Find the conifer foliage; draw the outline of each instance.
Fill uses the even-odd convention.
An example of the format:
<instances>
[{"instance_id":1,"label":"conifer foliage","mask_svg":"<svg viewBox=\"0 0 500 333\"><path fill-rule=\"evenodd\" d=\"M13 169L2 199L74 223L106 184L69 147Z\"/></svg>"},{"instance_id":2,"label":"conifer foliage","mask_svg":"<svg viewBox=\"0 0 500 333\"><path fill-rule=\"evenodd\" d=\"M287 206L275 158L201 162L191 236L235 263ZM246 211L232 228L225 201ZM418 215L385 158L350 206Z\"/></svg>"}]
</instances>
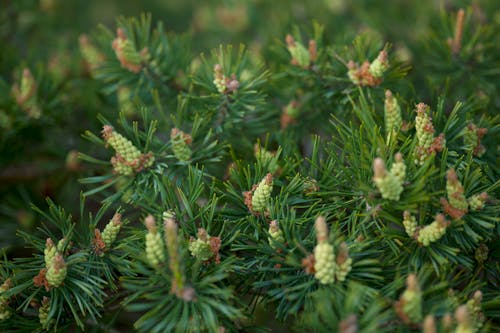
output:
<instances>
[{"instance_id":1,"label":"conifer foliage","mask_svg":"<svg viewBox=\"0 0 500 333\"><path fill-rule=\"evenodd\" d=\"M264 27L259 43L210 45L201 54L196 32L224 27L237 36L245 36L252 12L273 12L264 2L252 1L217 7L214 23L210 8L198 3L192 35L166 32L164 23L154 23L150 14L118 18L114 27L103 27L75 37L44 65L16 59L22 53L13 40L0 57L0 181L7 188L1 192L0 332L131 332L259 332L282 326L298 332L491 332L500 329L500 247L498 143L498 66L500 54L493 30L499 19L487 1L475 1L466 9L426 7L429 27L402 46L398 34L384 36L373 31L340 34L329 22L304 22L291 28L293 22ZM30 23L16 18L32 11L53 11L59 1L44 1L35 10L23 2L8 2L0 13L0 38ZM345 1L324 1L321 8L340 20L368 9ZM46 189L46 204L38 201L21 181L48 178L53 186ZM84 131L80 147L60 153L69 131ZM51 148L37 153L34 162L26 164L35 144L46 141ZM62 169L50 161L49 156L64 162ZM257 314L265 307L268 317Z\"/></svg>"}]
</instances>

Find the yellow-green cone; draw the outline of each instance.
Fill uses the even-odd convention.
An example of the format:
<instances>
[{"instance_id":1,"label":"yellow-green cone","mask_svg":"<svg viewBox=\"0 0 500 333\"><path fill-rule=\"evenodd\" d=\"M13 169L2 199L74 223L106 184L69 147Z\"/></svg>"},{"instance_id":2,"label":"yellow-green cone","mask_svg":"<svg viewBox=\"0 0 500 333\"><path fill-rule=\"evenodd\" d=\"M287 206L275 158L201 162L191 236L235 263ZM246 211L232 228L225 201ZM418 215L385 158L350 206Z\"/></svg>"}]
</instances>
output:
<instances>
[{"instance_id":1,"label":"yellow-green cone","mask_svg":"<svg viewBox=\"0 0 500 333\"><path fill-rule=\"evenodd\" d=\"M213 257L214 253L212 251L209 240L210 236L207 233L205 229L202 228L198 229L197 239L191 238L189 245L189 250L192 256L202 261L206 261Z\"/></svg>"},{"instance_id":2,"label":"yellow-green cone","mask_svg":"<svg viewBox=\"0 0 500 333\"><path fill-rule=\"evenodd\" d=\"M133 143L118 133L109 125L104 125L102 133L105 140L116 152L116 156L111 159L115 172L124 175L131 175L136 172L140 171L144 168L150 167L154 161L154 157L151 153L147 154L142 154L133 144Z\"/></svg>"},{"instance_id":3,"label":"yellow-green cone","mask_svg":"<svg viewBox=\"0 0 500 333\"><path fill-rule=\"evenodd\" d=\"M407 317L411 323L420 323L422 319L422 293L418 285L417 277L413 274L410 274L407 278L406 284L407 286L400 298L400 301L402 305L402 310Z\"/></svg>"},{"instance_id":4,"label":"yellow-green cone","mask_svg":"<svg viewBox=\"0 0 500 333\"><path fill-rule=\"evenodd\" d=\"M156 226L156 222L153 216L149 214L146 218L144 222L148 230L146 236L145 247L146 257L148 261L151 266L156 267L165 261L165 256L163 239L158 231Z\"/></svg>"},{"instance_id":5,"label":"yellow-green cone","mask_svg":"<svg viewBox=\"0 0 500 333\"><path fill-rule=\"evenodd\" d=\"M47 267L46 279L50 287L58 287L62 284L66 277L67 273L67 266L62 255L58 253L54 256L51 266Z\"/></svg>"},{"instance_id":6,"label":"yellow-green cone","mask_svg":"<svg viewBox=\"0 0 500 333\"><path fill-rule=\"evenodd\" d=\"M454 332L455 333L475 333L476 329L474 328L471 320L469 311L466 305L461 305L463 306L458 307L455 312L455 318L457 322L458 323Z\"/></svg>"},{"instance_id":7,"label":"yellow-green cone","mask_svg":"<svg viewBox=\"0 0 500 333\"><path fill-rule=\"evenodd\" d=\"M79 38L80 51L84 60L85 60L88 70L92 76L95 76L97 69L102 65L104 58L103 54L91 43L87 35L83 34Z\"/></svg>"},{"instance_id":8,"label":"yellow-green cone","mask_svg":"<svg viewBox=\"0 0 500 333\"><path fill-rule=\"evenodd\" d=\"M484 193L474 195L468 199L468 203L472 211L478 211L483 209L487 199L488 199L488 196L486 192L482 192Z\"/></svg>"},{"instance_id":9,"label":"yellow-green cone","mask_svg":"<svg viewBox=\"0 0 500 333\"><path fill-rule=\"evenodd\" d=\"M37 96L37 84L30 70L26 68L23 71L20 84L21 85L15 84L12 89L12 93L15 98L17 103L22 110L26 112L29 117L36 119L40 118L41 114L41 111L38 105Z\"/></svg>"},{"instance_id":10,"label":"yellow-green cone","mask_svg":"<svg viewBox=\"0 0 500 333\"><path fill-rule=\"evenodd\" d=\"M468 212L468 203L464 195L464 189L461 183L458 178L454 169L450 169L447 173L447 180L446 187L448 200L451 206L460 210L464 212Z\"/></svg>"},{"instance_id":11,"label":"yellow-green cone","mask_svg":"<svg viewBox=\"0 0 500 333\"><path fill-rule=\"evenodd\" d=\"M431 315L427 315L424 320L422 333L436 333L436 326L434 317Z\"/></svg>"},{"instance_id":12,"label":"yellow-green cone","mask_svg":"<svg viewBox=\"0 0 500 333\"><path fill-rule=\"evenodd\" d=\"M315 278L319 280L321 284L330 284L334 282L335 276L335 270L336 268L334 251L333 246L326 242L322 242L324 243L317 244L314 250L314 254L315 262L314 266L315 272Z\"/></svg>"},{"instance_id":13,"label":"yellow-green cone","mask_svg":"<svg viewBox=\"0 0 500 333\"><path fill-rule=\"evenodd\" d=\"M315 225L317 242L318 242L314 249L314 254L315 264L314 262L315 277L322 284L330 284L334 282L335 278L335 273L336 267L334 250L332 245L328 241L328 230L325 219L325 218L321 216L316 219Z\"/></svg>"},{"instance_id":14,"label":"yellow-green cone","mask_svg":"<svg viewBox=\"0 0 500 333\"><path fill-rule=\"evenodd\" d=\"M43 329L48 329L50 325L50 322L48 317L50 310L50 299L45 296L44 295L42 302L42 304L39 309L38 315L39 321L42 326Z\"/></svg>"},{"instance_id":15,"label":"yellow-green cone","mask_svg":"<svg viewBox=\"0 0 500 333\"><path fill-rule=\"evenodd\" d=\"M472 326L474 327L476 331L480 329L483 325L484 321L485 320L484 315L481 310L482 310L482 304L481 306L482 298L482 293L479 289L474 293L472 298L468 300L466 304L468 312L469 312Z\"/></svg>"},{"instance_id":16,"label":"yellow-green cone","mask_svg":"<svg viewBox=\"0 0 500 333\"><path fill-rule=\"evenodd\" d=\"M217 63L214 67L214 78L213 82L216 87L218 91L218 92L222 94L226 92L227 86L226 88L227 80L227 79L223 73L223 70L221 65Z\"/></svg>"},{"instance_id":17,"label":"yellow-green cone","mask_svg":"<svg viewBox=\"0 0 500 333\"><path fill-rule=\"evenodd\" d=\"M254 147L254 153L256 160L260 162L261 165L266 166L267 166L267 171L274 174L277 170L279 166L276 158L276 154L261 147L257 144L255 144Z\"/></svg>"},{"instance_id":18,"label":"yellow-green cone","mask_svg":"<svg viewBox=\"0 0 500 333\"><path fill-rule=\"evenodd\" d=\"M102 239L106 245L106 249L110 249L112 244L115 240L120 230L122 225L121 218L121 214L117 213L116 212L112 219L105 227L102 233Z\"/></svg>"},{"instance_id":19,"label":"yellow-green cone","mask_svg":"<svg viewBox=\"0 0 500 333\"><path fill-rule=\"evenodd\" d=\"M308 68L311 62L311 55L309 51L302 43L295 41L291 35L287 35L286 38L287 48L290 53L292 57L292 64L295 64L303 68Z\"/></svg>"},{"instance_id":20,"label":"yellow-green cone","mask_svg":"<svg viewBox=\"0 0 500 333\"><path fill-rule=\"evenodd\" d=\"M417 140L417 144L415 148L415 163L421 165L423 164L425 160L430 154L431 149L434 139L434 132L435 132L431 117L429 115L429 107L423 103L417 104L417 115L415 119L415 124Z\"/></svg>"},{"instance_id":21,"label":"yellow-green cone","mask_svg":"<svg viewBox=\"0 0 500 333\"><path fill-rule=\"evenodd\" d=\"M268 231L269 235L268 240L269 244L272 248L276 248L276 243L284 243L285 239L284 238L283 233L280 229L277 220L274 220L270 222L270 226Z\"/></svg>"},{"instance_id":22,"label":"yellow-green cone","mask_svg":"<svg viewBox=\"0 0 500 333\"><path fill-rule=\"evenodd\" d=\"M253 193L252 198L252 210L256 212L260 212L266 209L270 198L273 187L273 178L271 173L268 173L261 181L258 185Z\"/></svg>"},{"instance_id":23,"label":"yellow-green cone","mask_svg":"<svg viewBox=\"0 0 500 333\"><path fill-rule=\"evenodd\" d=\"M172 149L176 158L180 161L185 162L190 160L192 153L191 148L187 145L191 144L191 136L183 132L176 128L172 128L170 138L171 136Z\"/></svg>"},{"instance_id":24,"label":"yellow-green cone","mask_svg":"<svg viewBox=\"0 0 500 333\"><path fill-rule=\"evenodd\" d=\"M387 51L383 50L382 49L376 59L372 61L369 67L369 72L376 78L381 78L388 68L389 67Z\"/></svg>"},{"instance_id":25,"label":"yellow-green cone","mask_svg":"<svg viewBox=\"0 0 500 333\"><path fill-rule=\"evenodd\" d=\"M418 236L417 240L424 246L429 246L431 242L435 242L441 238L446 232L446 227L450 224L446 220L443 214L437 214L434 221L431 224L424 227L418 231Z\"/></svg>"},{"instance_id":26,"label":"yellow-green cone","mask_svg":"<svg viewBox=\"0 0 500 333\"><path fill-rule=\"evenodd\" d=\"M479 128L474 124L469 124L463 131L464 148L468 151L472 151L474 155L480 157L486 152L485 147L481 143L482 137L489 131L485 128Z\"/></svg>"},{"instance_id":27,"label":"yellow-green cone","mask_svg":"<svg viewBox=\"0 0 500 333\"><path fill-rule=\"evenodd\" d=\"M345 281L347 275L348 275L352 268L352 258L349 257L349 253L348 250L347 245L344 241L340 246L338 250L338 254L336 259L336 263L335 276L337 280L341 282Z\"/></svg>"},{"instance_id":28,"label":"yellow-green cone","mask_svg":"<svg viewBox=\"0 0 500 333\"><path fill-rule=\"evenodd\" d=\"M416 231L417 225L417 223L415 217L411 215L411 213L409 211L405 211L404 214L403 224L405 228L406 233L412 238L414 237Z\"/></svg>"},{"instance_id":29,"label":"yellow-green cone","mask_svg":"<svg viewBox=\"0 0 500 333\"><path fill-rule=\"evenodd\" d=\"M387 142L396 137L402 125L401 109L397 100L393 95L391 91L387 90L385 94L384 112L385 120L385 130Z\"/></svg>"},{"instance_id":30,"label":"yellow-green cone","mask_svg":"<svg viewBox=\"0 0 500 333\"><path fill-rule=\"evenodd\" d=\"M46 246L44 250L44 256L45 266L48 268L53 262L53 260L57 252L57 249L51 238L48 238L46 241Z\"/></svg>"},{"instance_id":31,"label":"yellow-green cone","mask_svg":"<svg viewBox=\"0 0 500 333\"><path fill-rule=\"evenodd\" d=\"M393 176L397 178L397 179L401 185L404 183L406 176L406 166L403 159L402 154L398 152L398 153L395 154L395 161L392 166L390 172Z\"/></svg>"},{"instance_id":32,"label":"yellow-green cone","mask_svg":"<svg viewBox=\"0 0 500 333\"><path fill-rule=\"evenodd\" d=\"M122 66L132 72L137 73L142 69L142 59L141 55L137 50L134 44L131 40L127 38L123 29L119 28L117 30L117 37L113 41L112 46L116 54L116 55Z\"/></svg>"},{"instance_id":33,"label":"yellow-green cone","mask_svg":"<svg viewBox=\"0 0 500 333\"><path fill-rule=\"evenodd\" d=\"M384 161L380 158L376 158L373 164L374 176L373 180L380 192L383 198L386 199L398 201L403 190L402 182L401 182L400 178L405 176L398 172L402 171L398 169L397 175L387 171L385 165Z\"/></svg>"}]
</instances>

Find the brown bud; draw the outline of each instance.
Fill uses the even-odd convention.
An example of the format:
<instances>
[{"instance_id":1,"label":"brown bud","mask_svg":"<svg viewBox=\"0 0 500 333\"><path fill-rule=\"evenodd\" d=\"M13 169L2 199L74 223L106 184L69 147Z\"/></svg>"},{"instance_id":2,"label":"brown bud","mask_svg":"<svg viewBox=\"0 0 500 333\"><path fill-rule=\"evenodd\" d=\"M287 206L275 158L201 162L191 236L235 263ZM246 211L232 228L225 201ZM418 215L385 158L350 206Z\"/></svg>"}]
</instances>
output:
<instances>
[{"instance_id":1,"label":"brown bud","mask_svg":"<svg viewBox=\"0 0 500 333\"><path fill-rule=\"evenodd\" d=\"M315 222L316 237L319 244L320 243L326 241L328 238L328 228L326 222L326 220L324 216L318 216Z\"/></svg>"},{"instance_id":2,"label":"brown bud","mask_svg":"<svg viewBox=\"0 0 500 333\"><path fill-rule=\"evenodd\" d=\"M157 231L156 222L153 216L151 215L149 215L145 218L144 223L149 232L156 233Z\"/></svg>"}]
</instances>

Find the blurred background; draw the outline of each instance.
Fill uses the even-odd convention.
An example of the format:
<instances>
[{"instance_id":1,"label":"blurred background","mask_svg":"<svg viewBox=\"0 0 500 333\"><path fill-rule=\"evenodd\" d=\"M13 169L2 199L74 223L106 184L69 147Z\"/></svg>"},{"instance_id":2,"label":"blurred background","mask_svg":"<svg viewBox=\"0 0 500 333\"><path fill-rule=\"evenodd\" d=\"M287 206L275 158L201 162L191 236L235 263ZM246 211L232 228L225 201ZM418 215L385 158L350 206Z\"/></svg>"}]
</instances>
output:
<instances>
[{"instance_id":1,"label":"blurred background","mask_svg":"<svg viewBox=\"0 0 500 333\"><path fill-rule=\"evenodd\" d=\"M82 187L77 180L91 173L77 158L76 151L82 151L92 156L94 147L80 136L87 128L97 133L101 126L96 118L97 114L117 115L117 102L100 93L98 84L85 75L77 40L82 33L92 35L101 24L114 31L117 16L137 16L145 12L152 13L153 22L163 21L165 30L191 36L193 57L227 43L244 43L266 63L278 46L282 47L286 34L298 28L302 31L311 31L314 20L325 27L325 43L349 44L357 34L364 32L372 33L391 45L399 60L409 63L413 68L409 74L415 84L424 84L419 66L424 63L420 51L425 40L446 28L442 26L442 15L455 13L460 8L469 8L476 23L488 22L500 26L499 0L387 0L383 1L375 0L228 0L224 1L206 0L153 0L133 1L111 0L0 0L0 246L9 257L28 255L15 234L17 229L33 232L40 221L30 210L30 204L45 208L44 198L49 197L72 213L78 212L79 197ZM47 92L41 103L44 109L43 116L37 119L17 115L12 107L11 89L25 68L29 68L35 75L46 77L40 84L41 90Z\"/></svg>"}]
</instances>

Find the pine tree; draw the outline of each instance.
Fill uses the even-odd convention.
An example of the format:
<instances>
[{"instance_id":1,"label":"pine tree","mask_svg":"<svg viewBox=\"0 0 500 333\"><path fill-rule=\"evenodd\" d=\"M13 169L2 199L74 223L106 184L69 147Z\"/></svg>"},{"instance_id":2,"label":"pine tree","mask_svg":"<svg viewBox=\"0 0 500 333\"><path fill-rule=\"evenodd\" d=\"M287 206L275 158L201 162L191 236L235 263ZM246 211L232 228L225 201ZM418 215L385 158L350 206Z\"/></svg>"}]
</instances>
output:
<instances>
[{"instance_id":1,"label":"pine tree","mask_svg":"<svg viewBox=\"0 0 500 333\"><path fill-rule=\"evenodd\" d=\"M495 2L479 0L462 9L446 2L438 9L435 3L389 1L374 9L370 2L322 1L311 7L299 1L199 2L147 5L154 13L173 12L165 24L147 14L136 15L137 4L128 4L134 14L93 30L82 22L93 14L88 5L56 0L7 1L0 7L0 150L0 245L4 254L0 266L0 332L138 331L143 332L222 332L265 331L278 325L297 332L493 332L500 329L500 236L498 188L498 68L497 18ZM188 15L192 17L190 33L165 32L185 29ZM225 41L246 42L235 46Z\"/></svg>"}]
</instances>

